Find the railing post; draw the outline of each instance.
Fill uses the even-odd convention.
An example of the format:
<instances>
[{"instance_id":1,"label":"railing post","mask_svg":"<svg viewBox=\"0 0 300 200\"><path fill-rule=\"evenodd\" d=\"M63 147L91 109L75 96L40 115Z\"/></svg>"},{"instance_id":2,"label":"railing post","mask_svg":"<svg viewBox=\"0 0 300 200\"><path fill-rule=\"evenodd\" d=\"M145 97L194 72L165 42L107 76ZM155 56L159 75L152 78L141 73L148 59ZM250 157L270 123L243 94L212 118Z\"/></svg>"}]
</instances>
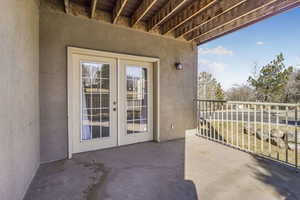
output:
<instances>
[{"instance_id":1,"label":"railing post","mask_svg":"<svg viewBox=\"0 0 300 200\"><path fill-rule=\"evenodd\" d=\"M288 151L288 135L287 134L289 133L286 133L285 138L285 147L286 159L286 163L288 163L288 156L289 158ZM287 123L285 123L288 128L288 114L289 108L290 107L286 106L286 115L285 122Z\"/></svg>"},{"instance_id":2,"label":"railing post","mask_svg":"<svg viewBox=\"0 0 300 200\"><path fill-rule=\"evenodd\" d=\"M250 112L251 106L249 103L248 108L248 151L251 151L250 144L251 146L251 143L250 138L251 140L250 136L251 132L250 127Z\"/></svg>"},{"instance_id":3,"label":"railing post","mask_svg":"<svg viewBox=\"0 0 300 200\"><path fill-rule=\"evenodd\" d=\"M217 141L220 141L220 106L219 108L220 104L219 101L217 104L216 102L217 108L216 117L217 115L216 119L217 117Z\"/></svg>"},{"instance_id":4,"label":"railing post","mask_svg":"<svg viewBox=\"0 0 300 200\"><path fill-rule=\"evenodd\" d=\"M257 110L257 106L255 104L254 109L254 152L258 151L257 150L257 128L256 124L257 120L257 112L256 114Z\"/></svg>"},{"instance_id":5,"label":"railing post","mask_svg":"<svg viewBox=\"0 0 300 200\"><path fill-rule=\"evenodd\" d=\"M229 126L228 128L229 124L229 112L228 108L229 108L228 104L226 102L226 109L225 107L226 111L226 142L228 145L229 141L228 143L229 139Z\"/></svg>"},{"instance_id":6,"label":"railing post","mask_svg":"<svg viewBox=\"0 0 300 200\"><path fill-rule=\"evenodd\" d=\"M238 116L239 112L238 114L239 110L238 105L236 105L236 145L238 149L239 147L239 138L238 131L239 133L238 127L239 129L238 123L239 117Z\"/></svg>"},{"instance_id":7,"label":"railing post","mask_svg":"<svg viewBox=\"0 0 300 200\"><path fill-rule=\"evenodd\" d=\"M297 132L298 128L298 114L297 105L295 108L295 165L297 169L298 167L298 130Z\"/></svg>"},{"instance_id":8,"label":"railing post","mask_svg":"<svg viewBox=\"0 0 300 200\"><path fill-rule=\"evenodd\" d=\"M269 120L268 127L268 142L269 152L269 156L271 156L271 106L269 106L268 109L268 116Z\"/></svg>"},{"instance_id":9,"label":"railing post","mask_svg":"<svg viewBox=\"0 0 300 200\"><path fill-rule=\"evenodd\" d=\"M225 137L224 136L224 117L223 116L224 112L223 114L224 109L223 108L224 104L222 102L221 105L221 128L222 136L221 140L222 138L222 143L226 142L224 140Z\"/></svg>"},{"instance_id":10,"label":"railing post","mask_svg":"<svg viewBox=\"0 0 300 200\"><path fill-rule=\"evenodd\" d=\"M264 149L264 114L263 110L263 108L264 110L263 105L261 105L261 152L263 155Z\"/></svg>"},{"instance_id":11,"label":"railing post","mask_svg":"<svg viewBox=\"0 0 300 200\"><path fill-rule=\"evenodd\" d=\"M276 128L279 132L279 118L280 108L278 105L276 108ZM280 148L278 144L277 146L277 153L276 157L277 155L277 160L280 160L280 155L279 157Z\"/></svg>"},{"instance_id":12,"label":"railing post","mask_svg":"<svg viewBox=\"0 0 300 200\"><path fill-rule=\"evenodd\" d=\"M234 129L233 116L233 112L234 108L233 110L234 107L232 103L231 105L231 145L234 146Z\"/></svg>"},{"instance_id":13,"label":"railing post","mask_svg":"<svg viewBox=\"0 0 300 200\"><path fill-rule=\"evenodd\" d=\"M242 122L241 126L242 128L241 132L242 140L242 146L241 146L244 151L245 147L244 134L245 124L244 119L245 109L246 105L242 105Z\"/></svg>"}]
</instances>

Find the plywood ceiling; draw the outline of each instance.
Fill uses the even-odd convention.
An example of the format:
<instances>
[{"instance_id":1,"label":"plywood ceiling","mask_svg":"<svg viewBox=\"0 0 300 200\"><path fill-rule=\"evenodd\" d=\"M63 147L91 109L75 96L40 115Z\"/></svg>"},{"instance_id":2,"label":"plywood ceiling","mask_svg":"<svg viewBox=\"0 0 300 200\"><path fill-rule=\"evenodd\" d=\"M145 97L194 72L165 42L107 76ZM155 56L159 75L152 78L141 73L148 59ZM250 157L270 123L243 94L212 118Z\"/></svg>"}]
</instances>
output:
<instances>
[{"instance_id":1,"label":"plywood ceiling","mask_svg":"<svg viewBox=\"0 0 300 200\"><path fill-rule=\"evenodd\" d=\"M300 0L58 0L55 2L64 4L66 14L72 14L75 8L81 7L89 10L90 18L94 18L97 12L105 12L111 17L111 23L118 24L122 17L129 20L128 26L136 29L141 23L146 27L145 31L156 31L160 34L164 35L168 34L173 37L195 42L199 45L216 38L266 18L300 5Z\"/></svg>"}]
</instances>

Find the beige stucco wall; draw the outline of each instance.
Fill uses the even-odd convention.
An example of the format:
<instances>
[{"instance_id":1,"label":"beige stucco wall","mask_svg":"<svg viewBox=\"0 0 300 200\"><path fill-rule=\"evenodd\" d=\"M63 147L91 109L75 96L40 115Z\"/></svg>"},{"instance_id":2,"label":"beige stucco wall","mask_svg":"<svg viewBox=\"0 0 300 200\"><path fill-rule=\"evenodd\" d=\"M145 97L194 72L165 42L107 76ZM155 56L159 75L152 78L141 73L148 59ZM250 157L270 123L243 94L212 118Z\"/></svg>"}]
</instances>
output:
<instances>
[{"instance_id":1,"label":"beige stucco wall","mask_svg":"<svg viewBox=\"0 0 300 200\"><path fill-rule=\"evenodd\" d=\"M160 71L160 110L161 121L160 126L161 140L164 141L184 137L184 131L195 127L194 118L193 101L196 91L196 71L197 49L190 43L178 41L134 30L80 17L76 17L67 15L62 12L50 10L47 6L43 5L40 14L40 99L41 133L41 156L42 162L50 161L60 159L67 157L68 144L67 123L67 46L72 46L128 54L153 57L159 57L161 62ZM175 71L174 63L180 61L184 66L184 71ZM175 129L170 129L173 122Z\"/></svg>"},{"instance_id":2,"label":"beige stucco wall","mask_svg":"<svg viewBox=\"0 0 300 200\"><path fill-rule=\"evenodd\" d=\"M0 199L7 200L21 200L25 193L39 165L40 158L39 117L39 85L39 71L38 63L39 55L39 4L38 0L6 0L1 2L0 11Z\"/></svg>"}]
</instances>

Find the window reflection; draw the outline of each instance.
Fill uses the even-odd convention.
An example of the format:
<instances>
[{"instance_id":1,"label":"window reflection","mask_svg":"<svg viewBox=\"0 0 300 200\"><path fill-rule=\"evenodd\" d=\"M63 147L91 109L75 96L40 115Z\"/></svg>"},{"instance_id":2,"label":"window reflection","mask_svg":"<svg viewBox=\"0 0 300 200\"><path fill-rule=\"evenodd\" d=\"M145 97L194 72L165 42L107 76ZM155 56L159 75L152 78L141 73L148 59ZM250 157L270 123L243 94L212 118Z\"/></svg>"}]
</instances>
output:
<instances>
[{"instance_id":1,"label":"window reflection","mask_svg":"<svg viewBox=\"0 0 300 200\"><path fill-rule=\"evenodd\" d=\"M148 96L147 91L148 93L147 76L147 69L145 68L134 66L126 66L126 73L127 95L127 133L129 134L147 132L148 128Z\"/></svg>"},{"instance_id":2,"label":"window reflection","mask_svg":"<svg viewBox=\"0 0 300 200\"><path fill-rule=\"evenodd\" d=\"M81 63L82 89L81 93L82 95L81 101L82 117L82 140L89 140L97 138L105 137L109 137L109 103L110 95L109 64L87 63L83 62L85 63Z\"/></svg>"}]
</instances>

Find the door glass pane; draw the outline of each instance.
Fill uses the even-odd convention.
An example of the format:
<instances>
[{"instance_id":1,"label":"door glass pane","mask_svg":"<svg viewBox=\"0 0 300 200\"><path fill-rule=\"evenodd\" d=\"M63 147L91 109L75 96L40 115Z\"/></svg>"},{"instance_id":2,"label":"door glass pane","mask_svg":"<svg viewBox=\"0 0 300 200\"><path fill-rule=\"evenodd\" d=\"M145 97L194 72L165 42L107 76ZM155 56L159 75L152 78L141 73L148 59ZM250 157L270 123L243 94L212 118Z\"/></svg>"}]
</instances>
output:
<instances>
[{"instance_id":1,"label":"door glass pane","mask_svg":"<svg viewBox=\"0 0 300 200\"><path fill-rule=\"evenodd\" d=\"M141 133L149 131L148 130L148 96L147 91L148 93L147 76L147 69L142 67L134 66L126 66L126 74L127 102L126 106L127 112L126 111L127 117L127 134Z\"/></svg>"},{"instance_id":2,"label":"door glass pane","mask_svg":"<svg viewBox=\"0 0 300 200\"><path fill-rule=\"evenodd\" d=\"M110 99L109 74L109 64L92 63L82 62L81 65L81 101L82 123L82 129L81 140L88 140L95 139L103 137L109 137L109 128L110 123L109 118L110 113L109 104Z\"/></svg>"}]
</instances>

